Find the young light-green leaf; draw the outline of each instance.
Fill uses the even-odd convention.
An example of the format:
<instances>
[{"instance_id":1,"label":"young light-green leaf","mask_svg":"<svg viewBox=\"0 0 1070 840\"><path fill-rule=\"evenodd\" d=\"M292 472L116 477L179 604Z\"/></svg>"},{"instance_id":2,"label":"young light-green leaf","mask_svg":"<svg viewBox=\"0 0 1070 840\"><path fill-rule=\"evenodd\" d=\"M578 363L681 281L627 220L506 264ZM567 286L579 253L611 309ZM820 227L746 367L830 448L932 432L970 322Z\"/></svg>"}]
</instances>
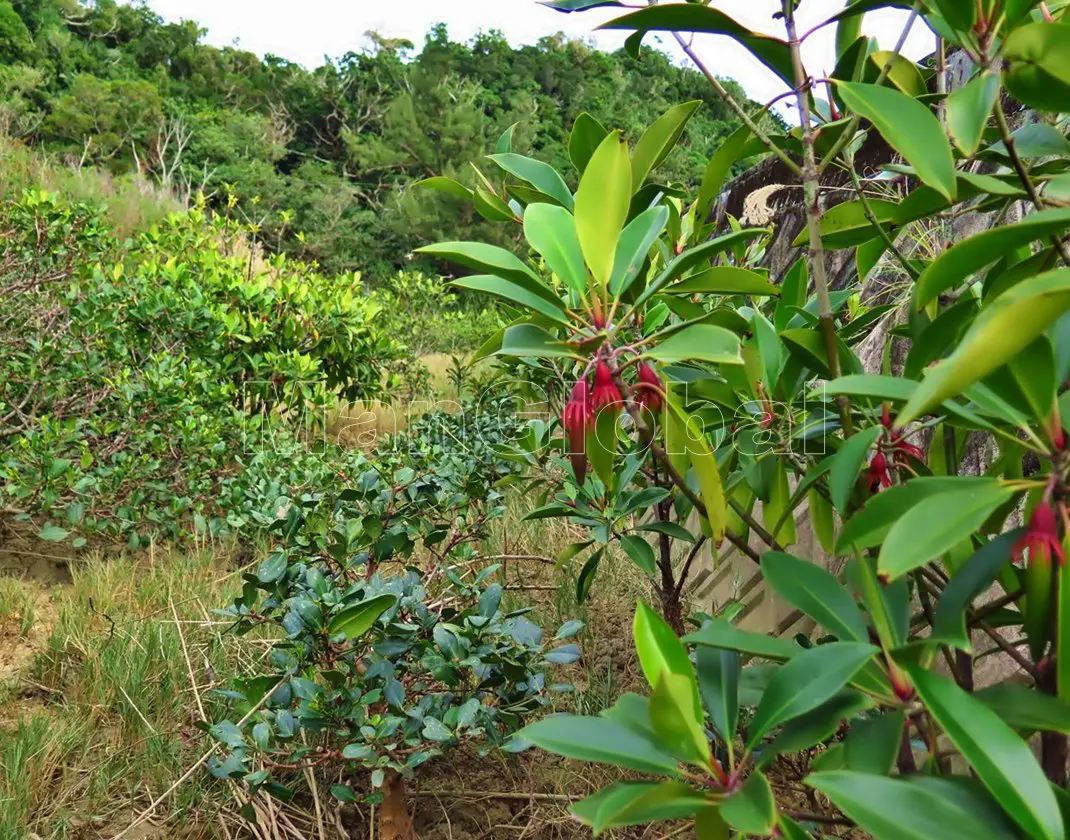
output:
<instances>
[{"instance_id":1,"label":"young light-green leaf","mask_svg":"<svg viewBox=\"0 0 1070 840\"><path fill-rule=\"evenodd\" d=\"M483 273L491 274L521 282L532 281L541 285L538 275L511 252L499 247L483 243L451 241L433 244L416 249L416 253L432 255L464 266Z\"/></svg>"},{"instance_id":2,"label":"young light-green leaf","mask_svg":"<svg viewBox=\"0 0 1070 840\"><path fill-rule=\"evenodd\" d=\"M575 212L576 226L584 256L592 274L603 288L611 277L619 237L627 219L632 193L631 163L627 145L618 130L606 136L590 160L580 181L575 200Z\"/></svg>"},{"instance_id":3,"label":"young light-green leaf","mask_svg":"<svg viewBox=\"0 0 1070 840\"><path fill-rule=\"evenodd\" d=\"M710 745L704 730L701 708L695 709L692 696L693 676L678 674L663 671L650 700L649 711L651 723L663 743L675 753L690 762L705 768L710 767L711 755Z\"/></svg>"},{"instance_id":4,"label":"young light-green leaf","mask_svg":"<svg viewBox=\"0 0 1070 840\"><path fill-rule=\"evenodd\" d=\"M633 636L641 668L650 686L656 688L664 672L676 674L689 678L692 690L691 699L693 714L701 720L701 706L697 684L692 666L686 650L680 639L664 620L644 603L639 601L633 623Z\"/></svg>"},{"instance_id":5,"label":"young light-green leaf","mask_svg":"<svg viewBox=\"0 0 1070 840\"><path fill-rule=\"evenodd\" d=\"M739 365L743 364L739 337L727 329L713 325L700 323L685 327L673 333L645 352L645 356L666 363L690 361L703 361L720 364Z\"/></svg>"},{"instance_id":6,"label":"young light-green leaf","mask_svg":"<svg viewBox=\"0 0 1070 840\"><path fill-rule=\"evenodd\" d=\"M921 180L938 191L950 201L955 198L957 188L953 155L940 122L924 104L894 88L853 82L837 82L837 90L848 108L873 123L884 139L912 165Z\"/></svg>"},{"instance_id":7,"label":"young light-green leaf","mask_svg":"<svg viewBox=\"0 0 1070 840\"><path fill-rule=\"evenodd\" d=\"M571 213L562 207L545 203L537 203L529 206L525 211L523 225L525 236L531 247L543 257L551 270L571 289L584 298L588 289L588 277L574 219Z\"/></svg>"}]
</instances>

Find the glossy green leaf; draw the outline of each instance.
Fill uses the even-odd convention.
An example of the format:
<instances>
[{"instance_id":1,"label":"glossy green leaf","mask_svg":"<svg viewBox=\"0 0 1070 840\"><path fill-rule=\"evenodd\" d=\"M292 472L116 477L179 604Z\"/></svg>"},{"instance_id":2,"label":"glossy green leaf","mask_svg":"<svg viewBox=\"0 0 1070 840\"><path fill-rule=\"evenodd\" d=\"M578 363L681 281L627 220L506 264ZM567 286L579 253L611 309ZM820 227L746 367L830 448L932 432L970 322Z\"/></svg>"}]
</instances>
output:
<instances>
[{"instance_id":1,"label":"glossy green leaf","mask_svg":"<svg viewBox=\"0 0 1070 840\"><path fill-rule=\"evenodd\" d=\"M554 715L537 721L520 730L519 737L549 752L578 760L609 764L640 772L675 775L678 763L676 758L655 746L651 741L617 722L601 717Z\"/></svg>"},{"instance_id":2,"label":"glossy green leaf","mask_svg":"<svg viewBox=\"0 0 1070 840\"><path fill-rule=\"evenodd\" d=\"M793 84L794 74L789 47L784 41L757 33L747 29L722 12L712 7L688 3L674 3L660 5L636 11L602 25L599 29L619 29L641 31L675 31L720 34L728 35L748 49L751 53L789 85Z\"/></svg>"},{"instance_id":3,"label":"glossy green leaf","mask_svg":"<svg viewBox=\"0 0 1070 840\"><path fill-rule=\"evenodd\" d=\"M693 324L677 331L646 351L644 355L664 363L691 361L704 361L721 364L738 365L744 363L740 354L740 341L738 336L724 328L708 324Z\"/></svg>"},{"instance_id":4,"label":"glossy green leaf","mask_svg":"<svg viewBox=\"0 0 1070 840\"><path fill-rule=\"evenodd\" d=\"M664 229L669 217L669 209L662 204L645 211L634 218L621 232L614 259L613 271L609 283L609 293L618 299L635 281L658 237Z\"/></svg>"},{"instance_id":5,"label":"glossy green leaf","mask_svg":"<svg viewBox=\"0 0 1070 840\"><path fill-rule=\"evenodd\" d=\"M576 119L569 137L568 146L568 152L570 160L581 176L594 153L608 133L604 126L595 118L584 111Z\"/></svg>"},{"instance_id":6,"label":"glossy green leaf","mask_svg":"<svg viewBox=\"0 0 1070 840\"><path fill-rule=\"evenodd\" d=\"M775 296L779 294L779 289L760 273L752 270L730 266L714 266L666 287L663 293L670 294L710 294L733 295L740 294L766 296Z\"/></svg>"},{"instance_id":7,"label":"glossy green leaf","mask_svg":"<svg viewBox=\"0 0 1070 840\"><path fill-rule=\"evenodd\" d=\"M569 12L585 10L592 8L608 6L619 6L623 4L618 0L539 0L542 4L560 11Z\"/></svg>"},{"instance_id":8,"label":"glossy green leaf","mask_svg":"<svg viewBox=\"0 0 1070 840\"><path fill-rule=\"evenodd\" d=\"M1055 208L1028 214L1015 224L1007 224L988 229L958 242L940 254L922 273L915 285L913 304L919 311L946 290L961 285L977 272L1002 258L1015 249L1059 233L1070 227L1070 208Z\"/></svg>"},{"instance_id":9,"label":"glossy green leaf","mask_svg":"<svg viewBox=\"0 0 1070 840\"><path fill-rule=\"evenodd\" d=\"M792 754L808 749L830 738L838 732L844 722L874 703L867 696L858 691L845 689L812 710L787 722L772 743L763 749L761 760L762 766L768 766L778 754Z\"/></svg>"},{"instance_id":10,"label":"glossy green leaf","mask_svg":"<svg viewBox=\"0 0 1070 840\"><path fill-rule=\"evenodd\" d=\"M981 797L971 793L967 795L947 779L892 778L869 773L839 770L812 774L803 781L826 796L845 814L876 840L997 840L1008 840L1015 835L1008 835L993 817L991 804Z\"/></svg>"},{"instance_id":11,"label":"glossy green leaf","mask_svg":"<svg viewBox=\"0 0 1070 840\"><path fill-rule=\"evenodd\" d=\"M1010 559L1014 545L1021 536L1021 530L1016 530L992 539L970 557L952 576L941 595L936 607L931 635L935 639L969 652L972 648L966 625L966 609L974 599L987 590Z\"/></svg>"},{"instance_id":12,"label":"glossy green leaf","mask_svg":"<svg viewBox=\"0 0 1070 840\"><path fill-rule=\"evenodd\" d=\"M671 260L667 266L636 300L636 306L640 305L662 289L672 281L682 276L693 267L707 262L716 255L743 243L769 235L766 229L742 229L712 239L690 248Z\"/></svg>"},{"instance_id":13,"label":"glossy green leaf","mask_svg":"<svg viewBox=\"0 0 1070 840\"><path fill-rule=\"evenodd\" d=\"M536 159L514 153L491 154L489 158L508 173L529 184L540 192L557 202L566 209L572 211L574 204L574 198L561 176L552 166Z\"/></svg>"},{"instance_id":14,"label":"glossy green leaf","mask_svg":"<svg viewBox=\"0 0 1070 840\"><path fill-rule=\"evenodd\" d=\"M898 419L899 425L905 425L986 376L1025 349L1070 307L1070 269L1061 269L1042 274L1019 283L984 307L952 355L932 368L901 412Z\"/></svg>"},{"instance_id":15,"label":"glossy green leaf","mask_svg":"<svg viewBox=\"0 0 1070 840\"><path fill-rule=\"evenodd\" d=\"M355 639L369 630L380 616L398 601L395 595L383 594L345 608L333 616L328 625L328 631L332 636L339 633L343 634L349 640Z\"/></svg>"},{"instance_id":16,"label":"glossy green leaf","mask_svg":"<svg viewBox=\"0 0 1070 840\"><path fill-rule=\"evenodd\" d=\"M530 281L541 285L539 277L525 264L511 252L496 246L474 242L444 242L418 248L415 252L435 256L484 273L491 274L521 282Z\"/></svg>"},{"instance_id":17,"label":"glossy green leaf","mask_svg":"<svg viewBox=\"0 0 1070 840\"><path fill-rule=\"evenodd\" d=\"M764 580L775 592L839 639L850 641L868 641L868 632L862 616L854 599L832 573L818 564L776 551L769 551L762 556L761 567Z\"/></svg>"},{"instance_id":18,"label":"glossy green leaf","mask_svg":"<svg viewBox=\"0 0 1070 840\"><path fill-rule=\"evenodd\" d=\"M433 189L464 200L472 200L474 194L472 190L462 184L454 179L443 176L434 176L416 182L413 186L423 188Z\"/></svg>"},{"instance_id":19,"label":"glossy green leaf","mask_svg":"<svg viewBox=\"0 0 1070 840\"><path fill-rule=\"evenodd\" d=\"M654 550L652 546L641 537L633 535L623 535L620 539L622 549L633 562L647 575L653 576L656 571Z\"/></svg>"},{"instance_id":20,"label":"glossy green leaf","mask_svg":"<svg viewBox=\"0 0 1070 840\"><path fill-rule=\"evenodd\" d=\"M881 547L878 559L878 571L883 576L895 579L939 557L977 532L994 510L1014 495L1013 489L997 484L951 490L920 500L891 527Z\"/></svg>"},{"instance_id":21,"label":"glossy green leaf","mask_svg":"<svg viewBox=\"0 0 1070 840\"><path fill-rule=\"evenodd\" d=\"M920 179L950 200L956 195L956 182L953 156L942 127L930 110L916 99L893 88L859 83L839 82L836 87L839 94L850 109L873 123L884 139L912 165Z\"/></svg>"},{"instance_id":22,"label":"glossy green leaf","mask_svg":"<svg viewBox=\"0 0 1070 840\"><path fill-rule=\"evenodd\" d=\"M583 255L572 214L562 207L544 203L537 203L529 206L525 211L523 225L525 236L531 247L543 257L551 270L571 289L583 297L588 293L588 279Z\"/></svg>"},{"instance_id":23,"label":"glossy green leaf","mask_svg":"<svg viewBox=\"0 0 1070 840\"><path fill-rule=\"evenodd\" d=\"M845 248L855 246L878 237L879 233L867 218L863 204L857 200L851 200L834 205L823 213L820 223L822 245L829 248ZM893 223L898 209L898 203L880 199L870 198L869 204L875 218L887 228ZM809 244L808 228L804 227L792 242L793 246L800 246Z\"/></svg>"},{"instance_id":24,"label":"glossy green leaf","mask_svg":"<svg viewBox=\"0 0 1070 840\"><path fill-rule=\"evenodd\" d=\"M786 354L775 327L761 312L756 310L752 316L751 327L761 366L761 380L765 386L767 394L774 394L786 360Z\"/></svg>"},{"instance_id":25,"label":"glossy green leaf","mask_svg":"<svg viewBox=\"0 0 1070 840\"><path fill-rule=\"evenodd\" d=\"M990 71L985 71L965 85L953 91L948 97L946 105L947 123L949 132L958 149L968 157L975 154L980 145L984 131L1000 91L1000 74Z\"/></svg>"},{"instance_id":26,"label":"glossy green leaf","mask_svg":"<svg viewBox=\"0 0 1070 840\"><path fill-rule=\"evenodd\" d=\"M752 136L749 127L742 125L724 140L705 168L694 208L696 228L706 221L732 167L739 159Z\"/></svg>"},{"instance_id":27,"label":"glossy green leaf","mask_svg":"<svg viewBox=\"0 0 1070 840\"><path fill-rule=\"evenodd\" d=\"M841 514L846 512L851 495L871 449L884 434L883 426L873 426L852 435L832 458L829 476L829 491L833 505Z\"/></svg>"},{"instance_id":28,"label":"glossy green leaf","mask_svg":"<svg viewBox=\"0 0 1070 840\"><path fill-rule=\"evenodd\" d=\"M1008 90L1025 105L1039 110L1065 113L1070 112L1070 56L1066 47L1070 40L1070 20L1030 23L1015 29L1003 43L1002 56L1009 63L1004 77Z\"/></svg>"},{"instance_id":29,"label":"glossy green leaf","mask_svg":"<svg viewBox=\"0 0 1070 840\"><path fill-rule=\"evenodd\" d=\"M515 217L513 210L502 197L485 189L481 186L477 186L474 191L473 198L473 203L477 211L487 220L493 222L505 222L512 221Z\"/></svg>"},{"instance_id":30,"label":"glossy green leaf","mask_svg":"<svg viewBox=\"0 0 1070 840\"><path fill-rule=\"evenodd\" d=\"M747 746L752 748L772 728L792 718L803 714L823 703L842 689L878 650L872 645L854 642L833 642L803 651L779 668L771 680L751 721Z\"/></svg>"},{"instance_id":31,"label":"glossy green leaf","mask_svg":"<svg viewBox=\"0 0 1070 840\"><path fill-rule=\"evenodd\" d=\"M802 653L804 649L791 641L774 636L739 629L726 620L717 618L708 622L699 630L683 637L683 641L697 645L733 651L773 660L788 660Z\"/></svg>"},{"instance_id":32,"label":"glossy green leaf","mask_svg":"<svg viewBox=\"0 0 1070 840\"><path fill-rule=\"evenodd\" d=\"M517 324L506 329L502 341L502 346L494 355L526 356L547 358L554 357L577 357L575 351L565 343L557 340L549 332L533 324Z\"/></svg>"},{"instance_id":33,"label":"glossy green leaf","mask_svg":"<svg viewBox=\"0 0 1070 840\"><path fill-rule=\"evenodd\" d=\"M741 669L739 653L731 650L719 650L699 645L695 655L697 676L701 697L716 730L725 742L730 743L734 740L739 721L739 680Z\"/></svg>"},{"instance_id":34,"label":"glossy green leaf","mask_svg":"<svg viewBox=\"0 0 1070 840\"><path fill-rule=\"evenodd\" d=\"M732 831L721 815L719 807L707 807L696 814L694 823L695 835L696 840L729 840Z\"/></svg>"},{"instance_id":35,"label":"glossy green leaf","mask_svg":"<svg viewBox=\"0 0 1070 840\"><path fill-rule=\"evenodd\" d=\"M619 237L627 219L632 192L630 159L626 142L619 132L611 132L601 143L586 167L576 194L575 207L576 226L585 259L596 280L604 287L611 277Z\"/></svg>"},{"instance_id":36,"label":"glossy green leaf","mask_svg":"<svg viewBox=\"0 0 1070 840\"><path fill-rule=\"evenodd\" d=\"M632 187L635 192L641 187L650 173L660 164L676 145L691 117L702 104L702 100L694 100L673 106L656 120L644 133L638 142L632 154Z\"/></svg>"},{"instance_id":37,"label":"glossy green leaf","mask_svg":"<svg viewBox=\"0 0 1070 840\"><path fill-rule=\"evenodd\" d=\"M869 62L863 75L863 81L875 83L887 66L887 81L903 93L912 97L920 97L929 94L928 87L917 64L899 53L888 50L877 50L868 55Z\"/></svg>"},{"instance_id":38,"label":"glossy green leaf","mask_svg":"<svg viewBox=\"0 0 1070 840\"><path fill-rule=\"evenodd\" d=\"M1070 735L1070 705L1054 696L1012 680L1008 680L983 688L973 695L999 716L1002 720L1013 728L1027 732L1046 731Z\"/></svg>"},{"instance_id":39,"label":"glossy green leaf","mask_svg":"<svg viewBox=\"0 0 1070 840\"><path fill-rule=\"evenodd\" d=\"M1037 761L1029 747L994 711L950 680L911 664L904 664L919 697L948 737L1010 817L1032 836L1049 840L1065 840L1065 831L1057 801Z\"/></svg>"},{"instance_id":40,"label":"glossy green leaf","mask_svg":"<svg viewBox=\"0 0 1070 840\"><path fill-rule=\"evenodd\" d=\"M472 275L452 281L451 285L498 296L544 315L554 321L566 326L569 322L560 303L556 306L547 301L544 296L533 293L528 287L512 280L492 275ZM536 205L547 207L551 205Z\"/></svg>"},{"instance_id":41,"label":"glossy green leaf","mask_svg":"<svg viewBox=\"0 0 1070 840\"><path fill-rule=\"evenodd\" d=\"M584 823L590 826L596 836L609 828L690 817L709 805L709 800L701 793L681 782L666 781L662 782L620 782L572 805L572 812Z\"/></svg>"},{"instance_id":42,"label":"glossy green leaf","mask_svg":"<svg viewBox=\"0 0 1070 840\"><path fill-rule=\"evenodd\" d=\"M846 522L837 541L837 553L842 554L852 550L864 550L881 544L893 526L905 513L922 500L936 494L968 487L999 486L995 479L970 476L936 476L915 478L903 484L894 486L871 496L862 509Z\"/></svg>"},{"instance_id":43,"label":"glossy green leaf","mask_svg":"<svg viewBox=\"0 0 1070 840\"><path fill-rule=\"evenodd\" d=\"M899 753L904 728L905 716L902 711L890 711L853 723L845 740L845 749L844 758L847 769L857 772L862 772L885 776L890 773Z\"/></svg>"},{"instance_id":44,"label":"glossy green leaf","mask_svg":"<svg viewBox=\"0 0 1070 840\"><path fill-rule=\"evenodd\" d=\"M770 836L776 824L777 812L772 788L767 778L761 771L754 770L740 789L723 801L720 812L725 822L745 836Z\"/></svg>"},{"instance_id":45,"label":"glossy green leaf","mask_svg":"<svg viewBox=\"0 0 1070 840\"><path fill-rule=\"evenodd\" d=\"M684 425L687 430L687 454L698 482L700 495L703 503L705 520L709 527L708 534L716 547L723 541L727 525L727 503L719 468L715 455L708 442L699 418L687 414L679 405L674 396L670 394L667 403L669 409Z\"/></svg>"}]
</instances>

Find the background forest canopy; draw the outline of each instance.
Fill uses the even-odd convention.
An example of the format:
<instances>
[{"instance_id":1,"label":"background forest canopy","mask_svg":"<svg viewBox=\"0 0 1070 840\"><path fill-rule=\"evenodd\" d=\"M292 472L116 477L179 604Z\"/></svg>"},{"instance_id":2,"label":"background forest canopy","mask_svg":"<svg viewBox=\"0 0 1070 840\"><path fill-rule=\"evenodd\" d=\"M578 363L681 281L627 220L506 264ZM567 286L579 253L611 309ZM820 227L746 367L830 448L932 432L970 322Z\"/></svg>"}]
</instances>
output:
<instances>
[{"instance_id":1,"label":"background forest canopy","mask_svg":"<svg viewBox=\"0 0 1070 840\"><path fill-rule=\"evenodd\" d=\"M502 241L519 232L484 223L470 204L406 187L431 175L448 175L472 186L478 176L469 164L491 151L501 132L516 123L513 147L567 172L567 133L583 111L632 137L678 101L704 100L680 145L659 171L661 183L690 182L737 123L700 74L675 65L665 54L649 49L637 60L620 51L611 55L560 35L543 38L536 45L512 47L499 32L481 33L465 44L452 41L444 24L433 25L419 51L409 42L366 33L366 46L312 70L273 55L263 58L234 47L217 48L201 42L205 32L196 22L166 23L147 5L102 0L0 0L0 134L18 138L72 165L102 167L118 175L140 172L187 199L202 189L217 206L228 202L268 245L337 272L361 268L369 284L405 265L417 244L442 238ZM738 84L726 83L738 101L747 100Z\"/></svg>"}]
</instances>

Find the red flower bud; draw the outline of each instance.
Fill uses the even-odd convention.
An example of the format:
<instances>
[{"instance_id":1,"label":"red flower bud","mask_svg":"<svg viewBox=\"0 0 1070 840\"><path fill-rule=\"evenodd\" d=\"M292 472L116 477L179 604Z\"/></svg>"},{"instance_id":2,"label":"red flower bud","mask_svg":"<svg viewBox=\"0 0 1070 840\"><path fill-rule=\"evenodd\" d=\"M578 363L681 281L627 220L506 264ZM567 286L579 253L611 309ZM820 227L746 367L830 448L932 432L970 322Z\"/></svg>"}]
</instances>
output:
<instances>
[{"instance_id":1,"label":"red flower bud","mask_svg":"<svg viewBox=\"0 0 1070 840\"><path fill-rule=\"evenodd\" d=\"M604 362L598 362L595 371L594 387L592 397L593 406L595 413L604 407L618 405L622 402L621 394L614 381L609 366Z\"/></svg>"},{"instance_id":2,"label":"red flower bud","mask_svg":"<svg viewBox=\"0 0 1070 840\"><path fill-rule=\"evenodd\" d=\"M593 422L593 413L587 380L583 377L574 386L562 414L562 422L576 479L581 486L584 482L586 471L586 432Z\"/></svg>"},{"instance_id":3,"label":"red flower bud","mask_svg":"<svg viewBox=\"0 0 1070 840\"><path fill-rule=\"evenodd\" d=\"M1044 567L1050 567L1053 555L1058 561L1060 566L1065 565L1066 560L1063 545L1058 532L1058 522L1055 510L1048 501L1042 501L1034 510L1025 533L1014 546L1013 552L1016 562L1022 562L1025 552L1028 551L1030 564L1040 564Z\"/></svg>"},{"instance_id":4,"label":"red flower bud","mask_svg":"<svg viewBox=\"0 0 1070 840\"><path fill-rule=\"evenodd\" d=\"M650 365L644 362L638 366L638 401L652 412L660 410L662 403L662 394L664 387L658 375Z\"/></svg>"},{"instance_id":5,"label":"red flower bud","mask_svg":"<svg viewBox=\"0 0 1070 840\"><path fill-rule=\"evenodd\" d=\"M889 487L892 483L887 461L883 453L878 451L873 457L870 462L866 477L867 485L871 493L877 492L882 487Z\"/></svg>"}]
</instances>

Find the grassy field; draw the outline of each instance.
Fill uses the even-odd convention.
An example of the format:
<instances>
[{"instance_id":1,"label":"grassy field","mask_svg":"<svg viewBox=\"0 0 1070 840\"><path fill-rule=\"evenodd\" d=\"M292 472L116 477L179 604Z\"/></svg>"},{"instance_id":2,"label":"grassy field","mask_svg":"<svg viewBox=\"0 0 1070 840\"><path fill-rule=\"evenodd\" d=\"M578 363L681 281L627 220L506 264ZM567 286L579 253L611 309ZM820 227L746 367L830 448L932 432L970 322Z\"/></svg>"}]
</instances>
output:
<instances>
[{"instance_id":1,"label":"grassy field","mask_svg":"<svg viewBox=\"0 0 1070 840\"><path fill-rule=\"evenodd\" d=\"M255 831L238 814L244 800L239 789L213 779L197 766L211 746L197 724L222 717L225 709L212 693L228 676L254 672L267 649L267 640L229 635L227 622L212 614L237 592L242 565L258 562L258 553L223 544L180 553L160 548L134 556L88 557L69 563L69 580L0 576L0 840L110 838L145 817L126 837L239 838L314 838L369 837L369 811L305 794L283 807L267 798L256 802L261 824ZM576 616L589 622L580 639L585 658L553 677L574 682L576 693L561 696L562 710L592 713L641 680L630 641L630 616L644 585L630 564L608 556L592 601L580 607L575 601L572 576L537 558L550 558L576 537L563 526L521 521L526 508L515 502L482 548L489 561L502 563L500 578L514 604L538 603L538 617L546 628ZM566 813L570 798L592 791L607 779L595 770L536 753L490 757L464 753L426 766L413 787L421 838L507 837L567 838L588 836ZM306 779L305 790L324 790L327 779ZM661 837L653 828L647 833L620 836Z\"/></svg>"}]
</instances>

